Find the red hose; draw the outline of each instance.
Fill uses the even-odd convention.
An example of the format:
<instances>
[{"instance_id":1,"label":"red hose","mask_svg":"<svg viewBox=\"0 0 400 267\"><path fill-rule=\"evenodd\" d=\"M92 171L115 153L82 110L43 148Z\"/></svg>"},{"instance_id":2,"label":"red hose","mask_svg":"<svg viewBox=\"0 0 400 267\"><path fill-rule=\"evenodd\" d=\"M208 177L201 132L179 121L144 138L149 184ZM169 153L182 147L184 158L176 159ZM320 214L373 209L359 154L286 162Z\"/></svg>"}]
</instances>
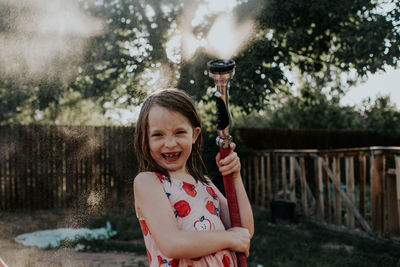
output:
<instances>
[{"instance_id":1,"label":"red hose","mask_svg":"<svg viewBox=\"0 0 400 267\"><path fill-rule=\"evenodd\" d=\"M241 222L238 204L237 201L236 192L233 183L231 174L224 176L223 177L224 187L227 200L232 227L241 227ZM243 253L236 253L237 257L238 265L238 267L247 267L247 263L245 254ZM224 148L220 147L220 154L222 159L229 155L230 151L230 149L228 148Z\"/></svg>"}]
</instances>

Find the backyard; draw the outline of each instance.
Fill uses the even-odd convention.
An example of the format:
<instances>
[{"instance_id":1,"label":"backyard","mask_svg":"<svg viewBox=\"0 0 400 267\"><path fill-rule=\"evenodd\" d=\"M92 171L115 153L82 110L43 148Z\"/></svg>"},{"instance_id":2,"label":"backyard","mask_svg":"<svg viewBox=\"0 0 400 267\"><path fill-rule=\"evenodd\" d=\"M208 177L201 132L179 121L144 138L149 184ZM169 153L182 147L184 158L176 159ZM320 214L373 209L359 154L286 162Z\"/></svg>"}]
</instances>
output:
<instances>
[{"instance_id":1,"label":"backyard","mask_svg":"<svg viewBox=\"0 0 400 267\"><path fill-rule=\"evenodd\" d=\"M215 143L216 135L227 141L232 136L240 156L243 182L255 215L255 231L248 260L249 267L283 266L400 266L400 108L393 95L383 93L386 86L397 92L398 83L374 85L380 93L374 96L365 91L351 104L344 101L346 96L372 77L400 66L400 0L341 1L339 5L330 0L312 1L285 0L191 0L71 0L14 1L0 0L0 171L0 267L6 263L8 267L51 266L149 266L140 225L133 208L133 180L139 172L142 159L135 149L134 135L150 125L148 115L142 124L138 114L147 96L164 88L180 88L193 99L201 119L202 137L192 144L202 145L205 172L221 190L224 186L215 159L218 149ZM58 248L42 250L16 243L17 235L43 230L66 228L102 228L109 224L116 233L110 239L63 241ZM295 207L296 220L273 223L270 207L276 201L290 201ZM184 153L178 149L167 152L169 160ZM148 136L141 146L151 146Z\"/></svg>"},{"instance_id":2,"label":"backyard","mask_svg":"<svg viewBox=\"0 0 400 267\"><path fill-rule=\"evenodd\" d=\"M130 209L113 208L109 210L94 214L88 213L83 210L60 209L25 212L0 212L0 256L10 267L15 266L148 266L147 259L139 225L134 214ZM400 266L400 242L384 240L373 240L356 233L350 233L344 230L334 231L300 219L298 223L292 224L287 223L277 224L271 224L269 213L263 209L255 208L256 233L252 241L251 255L248 259L248 266L377 266ZM103 227L108 219L119 234L113 238L105 241L80 242L85 245L85 252L76 252L73 248L76 244L66 244L59 249L41 250L31 247L24 247L14 241L16 235L32 231L65 227L85 227L94 228Z\"/></svg>"}]
</instances>

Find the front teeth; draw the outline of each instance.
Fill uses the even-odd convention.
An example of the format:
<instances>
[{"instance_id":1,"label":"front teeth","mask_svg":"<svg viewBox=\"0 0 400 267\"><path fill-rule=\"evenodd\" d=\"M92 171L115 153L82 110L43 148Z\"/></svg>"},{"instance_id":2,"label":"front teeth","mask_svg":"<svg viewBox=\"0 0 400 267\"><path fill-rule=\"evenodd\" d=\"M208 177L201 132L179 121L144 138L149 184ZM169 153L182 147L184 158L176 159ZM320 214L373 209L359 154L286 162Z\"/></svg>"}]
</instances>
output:
<instances>
[{"instance_id":1,"label":"front teeth","mask_svg":"<svg viewBox=\"0 0 400 267\"><path fill-rule=\"evenodd\" d=\"M171 158L176 157L181 153L177 152L175 153L164 153L165 157Z\"/></svg>"}]
</instances>

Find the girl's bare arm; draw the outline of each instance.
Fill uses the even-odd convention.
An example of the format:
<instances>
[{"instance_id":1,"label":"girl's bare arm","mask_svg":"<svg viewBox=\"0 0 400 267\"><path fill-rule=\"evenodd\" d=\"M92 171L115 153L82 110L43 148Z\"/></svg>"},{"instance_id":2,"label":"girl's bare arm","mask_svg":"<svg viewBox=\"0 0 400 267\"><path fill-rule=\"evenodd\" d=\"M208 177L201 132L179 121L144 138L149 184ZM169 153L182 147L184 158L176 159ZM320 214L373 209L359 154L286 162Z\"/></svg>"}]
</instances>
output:
<instances>
[{"instance_id":1,"label":"girl's bare arm","mask_svg":"<svg viewBox=\"0 0 400 267\"><path fill-rule=\"evenodd\" d=\"M225 249L230 249L235 251L244 252L248 251L250 240L250 235L247 231L243 231L236 229L229 231L193 231L179 230L174 212L158 178L153 173L141 173L135 178L134 185L135 206L138 216L143 217L159 249L166 257L173 258L194 258L207 255Z\"/></svg>"}]
</instances>

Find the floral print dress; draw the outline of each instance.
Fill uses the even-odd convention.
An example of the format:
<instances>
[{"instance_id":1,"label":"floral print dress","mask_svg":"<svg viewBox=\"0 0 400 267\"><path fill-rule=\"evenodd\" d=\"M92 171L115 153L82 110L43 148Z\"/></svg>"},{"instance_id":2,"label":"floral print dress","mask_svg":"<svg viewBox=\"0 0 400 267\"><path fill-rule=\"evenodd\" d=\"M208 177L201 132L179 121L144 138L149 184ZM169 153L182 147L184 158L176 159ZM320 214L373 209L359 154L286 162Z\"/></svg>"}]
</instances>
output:
<instances>
[{"instance_id":1,"label":"floral print dress","mask_svg":"<svg viewBox=\"0 0 400 267\"><path fill-rule=\"evenodd\" d=\"M202 231L206 231L225 230L219 214L220 205L218 197L212 187L201 183L193 184L174 179L170 179L159 173L156 173L173 208L178 223L178 227L183 230ZM200 267L211 266L216 267L220 266L222 267L237 266L235 254L229 250L224 250L202 257L191 259L177 259L165 258L157 247L143 217L138 219L140 223L144 237L148 258L151 267L174 267L178 266L183 267Z\"/></svg>"}]
</instances>

